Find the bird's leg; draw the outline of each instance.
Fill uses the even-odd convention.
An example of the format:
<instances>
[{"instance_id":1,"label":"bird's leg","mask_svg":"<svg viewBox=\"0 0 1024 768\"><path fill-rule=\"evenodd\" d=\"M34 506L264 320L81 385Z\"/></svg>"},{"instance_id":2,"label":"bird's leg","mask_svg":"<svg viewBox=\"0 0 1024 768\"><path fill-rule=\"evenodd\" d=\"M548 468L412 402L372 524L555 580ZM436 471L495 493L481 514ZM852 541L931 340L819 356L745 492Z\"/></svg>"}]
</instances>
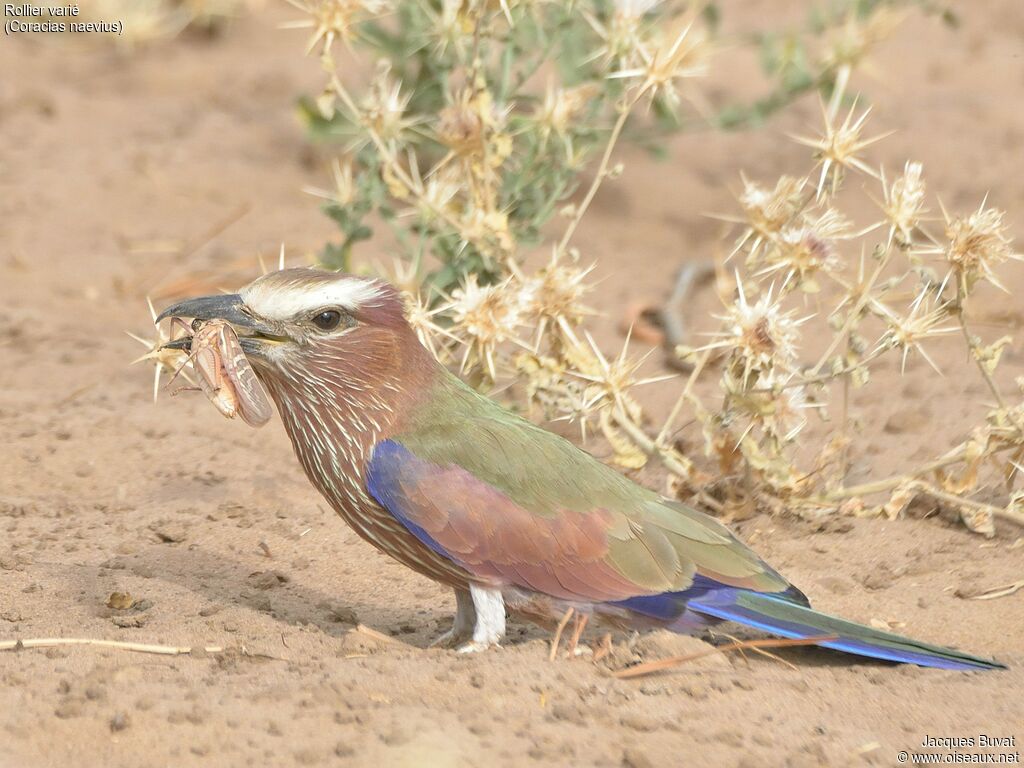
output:
<instances>
[{"instance_id":1,"label":"bird's leg","mask_svg":"<svg viewBox=\"0 0 1024 768\"><path fill-rule=\"evenodd\" d=\"M462 653L483 651L492 646L496 646L504 635L506 629L504 600L500 589L482 587L471 584L469 590L476 617L472 640L460 647L458 651Z\"/></svg>"},{"instance_id":2,"label":"bird's leg","mask_svg":"<svg viewBox=\"0 0 1024 768\"><path fill-rule=\"evenodd\" d=\"M431 643L429 647L453 648L469 639L472 635L477 616L472 597L468 590L455 588L456 611L451 629L443 634Z\"/></svg>"},{"instance_id":3,"label":"bird's leg","mask_svg":"<svg viewBox=\"0 0 1024 768\"><path fill-rule=\"evenodd\" d=\"M579 654L579 641L586 626L589 619L589 615L577 611L574 620L574 629L569 642L567 650L567 657L572 658Z\"/></svg>"},{"instance_id":4,"label":"bird's leg","mask_svg":"<svg viewBox=\"0 0 1024 768\"><path fill-rule=\"evenodd\" d=\"M552 639L549 651L549 661L554 661L557 655L558 648L560 643L563 631L575 612L574 608L570 606L562 617L557 626Z\"/></svg>"}]
</instances>

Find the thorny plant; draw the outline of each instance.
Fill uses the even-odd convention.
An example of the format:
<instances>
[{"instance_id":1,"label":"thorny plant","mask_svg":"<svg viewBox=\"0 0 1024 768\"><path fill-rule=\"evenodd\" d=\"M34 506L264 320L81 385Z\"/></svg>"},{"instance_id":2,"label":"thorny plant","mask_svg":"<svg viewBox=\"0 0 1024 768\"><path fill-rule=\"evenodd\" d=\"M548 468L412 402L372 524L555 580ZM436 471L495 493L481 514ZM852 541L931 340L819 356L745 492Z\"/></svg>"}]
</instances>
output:
<instances>
[{"instance_id":1,"label":"thorny plant","mask_svg":"<svg viewBox=\"0 0 1024 768\"><path fill-rule=\"evenodd\" d=\"M1024 403L1011 403L992 376L1010 339L1007 335L985 346L970 328L969 301L984 284L1002 288L996 269L1009 259L1019 259L1007 234L1003 213L982 201L976 210L954 216L939 203L941 232L930 213L921 163L908 162L895 178L869 163L865 150L882 137L865 135L868 110L843 106L840 91L822 108L824 127L817 137L793 137L814 151L815 166L808 175L780 178L772 187L743 178L738 200L741 215L731 219L741 230L728 257L735 271L735 296L726 301L721 330L711 342L697 349L677 348L677 353L695 362L694 375L720 362L722 403L715 411L686 391L654 444L660 452L684 400L689 400L703 429L707 454L718 459L720 498L727 503L818 513L840 510L850 514L898 516L918 497L955 509L970 530L992 536L997 517L1024 524L1020 493L1013 490L1024 449ZM939 371L928 351L930 340L946 334L959 334L993 398L983 424L973 430L969 439L907 473L857 485L845 484L853 432L849 415L850 390L870 385L871 369L883 357L896 355L902 372L912 354ZM879 219L859 229L840 211L837 197L850 173L862 176L879 191L867 193L879 211ZM835 306L815 314L829 343L812 366L800 349L801 326L812 318L797 315L829 283ZM796 438L806 425L809 408L839 412L838 425L807 467L799 462ZM1005 507L968 498L982 483L981 469L987 463L998 469L1007 490ZM838 403L828 400L838 388ZM682 482L694 484L693 473Z\"/></svg>"},{"instance_id":2,"label":"thorny plant","mask_svg":"<svg viewBox=\"0 0 1024 768\"><path fill-rule=\"evenodd\" d=\"M684 98L700 117L711 113L691 84L708 69L714 5L677 7L657 0L559 3L519 0L441 0L392 4L383 0L288 0L308 14L292 26L312 29L307 49L320 55L327 77L324 91L305 108L317 136L343 138L344 151L333 163L333 189L317 190L345 237L322 254L327 265L349 269L352 245L372 235L371 223L386 222L403 257L387 273L409 294L410 318L426 346L484 390L507 380L521 385L530 410L600 431L612 447L616 464L637 469L655 456L669 469L677 491L726 513L749 509L898 516L919 496L956 510L971 530L991 536L995 517L1024 522L1024 493L1013 488L1024 454L1024 405L1002 393L993 376L1008 337L984 346L970 328L969 299L986 283L998 286L997 267L1015 256L1001 212L984 202L962 216L942 210L941 232L932 224L921 165L910 161L896 177L871 164L867 153L881 137L866 131L870 110L845 99L851 73L896 22L889 4L859 3L822 32L826 45L813 66L803 47L791 47L785 64L775 64L783 90L757 108L763 114L807 87L824 90L823 130L795 139L813 151L813 170L766 185L743 177L735 223L741 231L720 274L735 276L716 337L704 346L675 350L693 368L665 424L653 431L633 391L646 382L626 345L620 355L606 357L584 330L591 269L572 246L573 234L602 183L622 172L612 155L623 134L644 132L629 120L638 114L682 120ZM920 357L934 366L927 347L934 337L959 333L995 402L968 440L910 472L860 485L845 484L851 443L850 390L870 385L870 370L882 357ZM875 185L879 220L859 228L839 208L838 194L851 174ZM690 409L703 430L706 455L717 462L715 477L700 470L676 448L674 437L683 409ZM830 340L817 362L809 366L800 347L808 295L839 296L834 307L813 314ZM809 467L803 464L796 443L812 409L838 425ZM362 93L353 91L334 58L370 51L375 72ZM968 498L983 485L981 467L990 462L1000 470L1009 500L1002 507ZM698 398L694 383L716 369L722 398L714 407ZM597 158L589 185L566 204L590 159ZM549 253L542 268L529 272L523 265L528 250ZM568 219L559 236L544 242L556 212Z\"/></svg>"},{"instance_id":3,"label":"thorny plant","mask_svg":"<svg viewBox=\"0 0 1024 768\"><path fill-rule=\"evenodd\" d=\"M882 137L866 135L867 109L843 107L841 90L822 108L824 127L817 137L793 137L814 151L815 168L807 175L780 178L772 187L743 178L738 200L740 215L730 219L741 229L728 257L735 271L735 297L727 300L720 333L702 348L677 348L677 353L695 362L695 376L715 359L721 366L721 406L712 410L686 391L654 444L660 452L685 399L690 402L703 429L707 453L718 461L720 497L729 503L820 513L840 510L849 514L899 516L918 497L954 509L970 530L992 536L997 517L1024 524L1020 492L1013 490L1024 449L1024 403L1010 401L993 378L1009 336L985 344L970 330L969 301L984 284L1002 288L996 269L1009 259L1019 259L1007 234L1003 213L983 200L975 211L953 215L938 201L940 232L930 214L921 163L908 162L895 178L869 163L865 150ZM846 485L849 452L854 435L849 414L850 391L870 385L871 369L884 357L897 356L901 372L912 354L939 371L927 349L932 338L958 333L993 398L983 421L963 443L908 472L858 485ZM877 220L859 229L840 211L837 197L850 173L861 176L879 191L868 194L880 214ZM800 349L801 326L813 317L798 317L809 296L820 294L828 283L836 303L815 315L829 343L812 366ZM807 467L798 462L796 440L812 407L824 414L838 410L838 425ZM997 468L1005 485L1007 502L998 506L968 498L983 484L981 470L985 463ZM838 388L838 403L828 400Z\"/></svg>"},{"instance_id":4,"label":"thorny plant","mask_svg":"<svg viewBox=\"0 0 1024 768\"><path fill-rule=\"evenodd\" d=\"M418 289L432 308L462 286L469 274L485 287L510 277L526 251L542 246L551 220L561 214L569 221L553 248L560 262L573 256L569 245L598 185L621 170L609 159L622 136L657 150L669 131L754 124L809 89L831 92L900 18L903 1L839 0L813 15L806 30L760 32L741 42L756 47L771 85L768 95L752 103L712 109L692 83L707 72L717 43L718 4L655 0L286 0L306 14L285 26L311 30L306 51L319 55L328 77L320 94L301 103L312 137L342 151L334 160L331 188L308 190L322 197L343 235L322 254L324 264L348 270L353 247L384 224L402 254L408 287ZM599 170L592 184L576 202L570 202L584 174L596 162Z\"/></svg>"}]
</instances>

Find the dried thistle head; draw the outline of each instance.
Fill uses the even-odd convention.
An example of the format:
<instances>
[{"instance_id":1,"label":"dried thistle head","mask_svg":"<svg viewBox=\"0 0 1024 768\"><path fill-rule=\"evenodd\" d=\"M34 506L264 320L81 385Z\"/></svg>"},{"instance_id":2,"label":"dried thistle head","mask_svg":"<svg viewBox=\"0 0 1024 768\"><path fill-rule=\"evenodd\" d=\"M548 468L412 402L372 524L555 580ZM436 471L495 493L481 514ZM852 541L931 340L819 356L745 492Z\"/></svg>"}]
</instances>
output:
<instances>
[{"instance_id":1,"label":"dried thistle head","mask_svg":"<svg viewBox=\"0 0 1024 768\"><path fill-rule=\"evenodd\" d=\"M637 374L650 353L639 358L629 357L630 340L627 336L619 355L610 359L604 355L592 337L586 333L586 345L580 344L566 349L564 356L569 365L567 373L589 383L586 389L586 400L594 411L617 406L639 418L639 407L631 396L631 391L637 387L673 378L675 374L645 378L640 378Z\"/></svg>"},{"instance_id":2,"label":"dried thistle head","mask_svg":"<svg viewBox=\"0 0 1024 768\"><path fill-rule=\"evenodd\" d=\"M706 75L709 67L710 45L705 30L695 27L693 17L684 17L681 21L656 36L654 40L641 43L638 49L639 61L636 66L614 73L611 77L622 78L636 78L640 80L639 93L649 95L652 99L661 96L669 106L675 106L679 99L678 87L681 81Z\"/></svg>"},{"instance_id":3,"label":"dried thistle head","mask_svg":"<svg viewBox=\"0 0 1024 768\"><path fill-rule=\"evenodd\" d=\"M782 230L796 217L806 204L806 196L804 192L807 180L784 176L780 177L773 189L769 190L741 175L743 188L738 197L747 228L734 249L734 253L749 244L749 255L754 258L763 244L779 235Z\"/></svg>"},{"instance_id":4,"label":"dried thistle head","mask_svg":"<svg viewBox=\"0 0 1024 768\"><path fill-rule=\"evenodd\" d=\"M459 55L463 54L467 39L471 39L473 28L473 21L467 11L465 0L442 0L438 3L424 4L423 9L431 20L429 37L434 43L434 49L440 56L445 54L452 49Z\"/></svg>"},{"instance_id":5,"label":"dried thistle head","mask_svg":"<svg viewBox=\"0 0 1024 768\"><path fill-rule=\"evenodd\" d=\"M582 441L586 441L587 431L596 415L596 406L600 392L587 393L588 383L569 375L566 361L560 358L524 350L513 358L513 368L517 376L525 382L526 397L529 407L539 405L545 418L557 421L566 421L579 425Z\"/></svg>"},{"instance_id":6,"label":"dried thistle head","mask_svg":"<svg viewBox=\"0 0 1024 768\"><path fill-rule=\"evenodd\" d=\"M727 408L732 411L732 419L747 420L747 425L738 442L742 441L756 427L760 427L766 436L775 441L773 451L794 440L806 425L808 404L804 387L793 384L788 376L784 377L772 370L758 374L750 380L736 377L728 368L723 374L722 387L728 398Z\"/></svg>"},{"instance_id":7,"label":"dried thistle head","mask_svg":"<svg viewBox=\"0 0 1024 768\"><path fill-rule=\"evenodd\" d=\"M464 341L466 348L461 365L461 370L466 371L470 365L479 365L492 381L497 380L496 353L498 346L504 342L515 338L516 328L522 324L522 311L516 291L510 287L511 279L497 285L479 286L476 275L470 273L462 287L453 291L451 300L444 308L452 320L452 333Z\"/></svg>"},{"instance_id":8,"label":"dried thistle head","mask_svg":"<svg viewBox=\"0 0 1024 768\"><path fill-rule=\"evenodd\" d=\"M662 0L616 0L607 21L601 22L591 14L585 12L585 17L602 42L601 46L590 58L602 60L607 66L627 67L639 62L640 52L643 42L642 20L644 16L661 4Z\"/></svg>"},{"instance_id":9,"label":"dried thistle head","mask_svg":"<svg viewBox=\"0 0 1024 768\"><path fill-rule=\"evenodd\" d=\"M979 280L984 280L1006 291L996 276L995 268L1007 260L1021 258L1012 250L1012 240L1007 234L1002 210L987 207L984 200L977 210L965 217L950 217L944 212L946 221L945 232L948 243L943 252L944 258L950 266L963 291L968 294Z\"/></svg>"},{"instance_id":10,"label":"dried thistle head","mask_svg":"<svg viewBox=\"0 0 1024 768\"><path fill-rule=\"evenodd\" d=\"M448 308L444 306L431 308L418 292L403 290L403 294L406 304L406 317L421 343L442 363L447 363L450 356L450 348L463 341L435 321L436 316L443 314Z\"/></svg>"},{"instance_id":11,"label":"dried thistle head","mask_svg":"<svg viewBox=\"0 0 1024 768\"><path fill-rule=\"evenodd\" d=\"M515 251L515 239L509 225L508 213L504 211L492 210L473 205L467 208L459 221L459 232L464 243L472 243L486 255L508 256Z\"/></svg>"},{"instance_id":12,"label":"dried thistle head","mask_svg":"<svg viewBox=\"0 0 1024 768\"><path fill-rule=\"evenodd\" d=\"M406 132L421 122L421 118L407 114L411 93L403 94L401 84L390 77L390 65L383 60L376 76L372 82L360 104L360 121L366 128L375 132L385 143L394 144L407 139Z\"/></svg>"},{"instance_id":13,"label":"dried thistle head","mask_svg":"<svg viewBox=\"0 0 1024 768\"><path fill-rule=\"evenodd\" d=\"M927 291L922 291L911 305L910 311L904 318L892 313L885 316L888 327L879 341L877 348L894 348L902 351L901 372L905 372L906 363L910 352L917 351L934 370L941 375L941 371L922 345L925 340L958 330L956 326L939 327L942 322L949 318L949 303L939 303L931 297Z\"/></svg>"},{"instance_id":14,"label":"dried thistle head","mask_svg":"<svg viewBox=\"0 0 1024 768\"><path fill-rule=\"evenodd\" d=\"M881 4L866 18L860 18L855 12L851 12L844 23L829 36L823 57L823 63L826 69L837 70L843 67L855 68L862 64L865 58L873 49L890 36L906 15Z\"/></svg>"},{"instance_id":15,"label":"dried thistle head","mask_svg":"<svg viewBox=\"0 0 1024 768\"><path fill-rule=\"evenodd\" d=\"M494 166L500 165L511 149L509 141L503 130L509 110L497 108L489 90L467 87L456 94L449 105L440 111L435 130L438 141L447 147L457 156L463 158L478 158L487 154L489 162Z\"/></svg>"},{"instance_id":16,"label":"dried thistle head","mask_svg":"<svg viewBox=\"0 0 1024 768\"><path fill-rule=\"evenodd\" d=\"M727 314L719 317L723 322L723 330L717 334L718 339L702 348L727 350L730 357L742 373L744 380L748 380L751 372L773 370L777 364L787 369L795 363L799 336L799 326L808 319L795 319L792 312L783 312L780 303L769 291L753 304L749 303L741 281L737 278L737 300L727 308Z\"/></svg>"},{"instance_id":17,"label":"dried thistle head","mask_svg":"<svg viewBox=\"0 0 1024 768\"><path fill-rule=\"evenodd\" d=\"M850 236L850 224L843 214L831 208L816 216L805 213L800 223L785 227L770 243L764 252L764 266L758 275L781 274L783 291L795 286L807 293L816 293L820 288L816 279L818 272L836 269L839 263L835 253L834 241Z\"/></svg>"},{"instance_id":18,"label":"dried thistle head","mask_svg":"<svg viewBox=\"0 0 1024 768\"><path fill-rule=\"evenodd\" d=\"M473 99L472 90L463 90L452 103L439 112L436 133L439 141L458 155L478 154L482 152L484 140L485 121Z\"/></svg>"},{"instance_id":19,"label":"dried thistle head","mask_svg":"<svg viewBox=\"0 0 1024 768\"><path fill-rule=\"evenodd\" d=\"M922 179L923 167L921 163L907 161L903 175L895 179L891 185L887 185L883 171L881 178L883 193L882 209L890 226L888 240L890 245L894 239L900 247L909 247L913 241L913 233L919 223L921 216L928 211L924 208L925 194L925 185Z\"/></svg>"},{"instance_id":20,"label":"dried thistle head","mask_svg":"<svg viewBox=\"0 0 1024 768\"><path fill-rule=\"evenodd\" d=\"M571 158L573 154L572 133L588 105L598 93L598 86L592 83L588 83L570 88L559 88L549 81L543 102L538 105L530 119L538 130L542 147L553 135L565 144L567 156Z\"/></svg>"},{"instance_id":21,"label":"dried thistle head","mask_svg":"<svg viewBox=\"0 0 1024 768\"><path fill-rule=\"evenodd\" d=\"M557 329L569 343L577 343L573 329L588 315L593 314L593 310L583 304L583 297L591 289L585 280L595 266L581 268L575 262L566 263L555 250L548 264L521 283L521 303L526 313L532 320L536 327L538 343L549 329Z\"/></svg>"},{"instance_id":22,"label":"dried thistle head","mask_svg":"<svg viewBox=\"0 0 1024 768\"><path fill-rule=\"evenodd\" d=\"M337 39L349 44L360 22L383 13L389 8L388 0L285 0L292 6L307 14L309 18L286 24L288 28L308 28L313 30L307 46L307 54L322 45L322 52L328 55Z\"/></svg>"},{"instance_id":23,"label":"dried thistle head","mask_svg":"<svg viewBox=\"0 0 1024 768\"><path fill-rule=\"evenodd\" d=\"M844 171L853 169L877 179L878 173L861 158L862 151L892 133L888 132L867 139L860 137L871 110L870 106L856 117L856 101L841 123L836 124L836 118L822 105L824 121L824 132L817 137L791 137L796 141L815 150L815 158L821 169L816 194L818 200L827 191L834 196L842 182Z\"/></svg>"},{"instance_id":24,"label":"dried thistle head","mask_svg":"<svg viewBox=\"0 0 1024 768\"><path fill-rule=\"evenodd\" d=\"M422 223L431 226L436 225L440 215L447 214L455 215L459 196L464 186L464 182L455 167L447 166L430 175L422 189L422 194L417 197L414 207L409 212L417 216Z\"/></svg>"}]
</instances>

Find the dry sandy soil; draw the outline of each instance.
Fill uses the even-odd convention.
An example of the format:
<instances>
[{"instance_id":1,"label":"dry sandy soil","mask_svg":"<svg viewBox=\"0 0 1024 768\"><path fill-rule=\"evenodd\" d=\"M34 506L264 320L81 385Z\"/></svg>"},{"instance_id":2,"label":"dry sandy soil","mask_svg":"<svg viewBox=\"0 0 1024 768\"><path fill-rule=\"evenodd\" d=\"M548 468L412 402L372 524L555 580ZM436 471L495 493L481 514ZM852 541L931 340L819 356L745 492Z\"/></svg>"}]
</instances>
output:
<instances>
[{"instance_id":1,"label":"dry sandy soil","mask_svg":"<svg viewBox=\"0 0 1024 768\"><path fill-rule=\"evenodd\" d=\"M794 667L761 656L719 658L646 680L618 681L588 661L548 661L545 635L515 623L505 649L470 657L424 647L448 624L451 595L372 551L334 516L305 482L277 421L259 432L222 419L200 396L151 401L148 370L126 365L141 350L122 330L146 333L145 294L173 294L173 282L200 269L222 274L242 263L239 282L256 275L255 253L273 257L282 239L294 254L317 250L333 230L300 186L323 180L321 160L308 149L293 109L296 94L319 87L317 64L301 57L301 37L275 28L289 12L272 6L212 41L188 36L123 57L105 49L76 49L40 37L0 43L0 630L0 638L79 637L228 649L169 658L92 646L0 653L0 765L520 765L524 764L761 766L889 765L926 736L1024 736L1022 713L1024 593L988 602L963 600L954 593L1022 579L1021 531L1007 527L987 541L940 516L892 521L845 519L819 524L761 516L739 523L739 531L822 608L856 619L900 622L906 633L1001 658L1009 672L961 674L864 662L813 649L780 652ZM976 205L983 195L1017 215L1016 235L1024 235L1024 113L1017 98L1024 87L1024 5L994 1L962 4L959 31L914 15L874 60L882 79L858 81L877 105L876 129L899 129L875 154L894 169L908 156L923 160L931 183L952 209ZM810 124L817 106L808 100L757 133L678 137L669 164L627 150L627 176L602 192L578 239L604 278L594 303L612 314L597 326L602 342L617 346L616 315L629 303L658 297L680 261L710 254L719 228L700 213L728 210L740 168L764 179L806 163L804 153L781 136ZM940 378L914 360L903 379L890 363L878 370L875 394L855 403L865 434L853 462L855 479L909 465L956 441L979 415L985 392L972 373ZM987 335L1016 329L1023 320L1017 300L996 295L984 309ZM733 27L758 24L779 2L734 3L726 18ZM700 642L655 636L641 641L635 654L651 659ZM934 348L943 368L966 372L961 351L953 344ZM1001 374L1008 383L1024 372L1020 343L1015 341ZM671 384L648 394L651 412L663 415L673 394ZM705 327L715 302L702 295L689 319ZM115 590L142 601L129 611L106 606ZM352 630L356 620L392 638L386 642ZM1024 296L1024 274L1008 270L1009 286Z\"/></svg>"}]
</instances>

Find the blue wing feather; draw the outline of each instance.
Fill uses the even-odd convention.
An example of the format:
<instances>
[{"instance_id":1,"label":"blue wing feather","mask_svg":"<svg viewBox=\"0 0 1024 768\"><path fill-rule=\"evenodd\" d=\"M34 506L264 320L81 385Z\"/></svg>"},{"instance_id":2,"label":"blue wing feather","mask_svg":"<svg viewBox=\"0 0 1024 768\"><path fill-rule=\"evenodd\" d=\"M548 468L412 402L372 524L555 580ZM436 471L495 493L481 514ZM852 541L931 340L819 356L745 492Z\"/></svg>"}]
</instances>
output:
<instances>
[{"instance_id":1,"label":"blue wing feather","mask_svg":"<svg viewBox=\"0 0 1024 768\"><path fill-rule=\"evenodd\" d=\"M409 502L402 487L401 477L402 465L407 461L408 451L395 441L387 440L376 445L366 471L366 480L368 492L381 506L389 512L421 542L438 554L456 562L455 558L422 527L410 518L404 511Z\"/></svg>"}]
</instances>

